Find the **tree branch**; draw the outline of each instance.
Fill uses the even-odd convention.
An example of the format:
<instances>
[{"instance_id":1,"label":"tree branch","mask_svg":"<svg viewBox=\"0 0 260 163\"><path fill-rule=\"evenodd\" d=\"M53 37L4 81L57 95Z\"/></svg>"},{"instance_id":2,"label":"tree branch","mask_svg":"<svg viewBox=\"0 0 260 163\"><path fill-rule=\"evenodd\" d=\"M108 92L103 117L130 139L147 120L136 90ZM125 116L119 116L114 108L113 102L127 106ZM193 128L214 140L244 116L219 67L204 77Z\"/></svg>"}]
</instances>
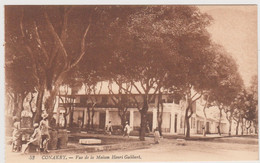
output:
<instances>
[{"instance_id":1,"label":"tree branch","mask_svg":"<svg viewBox=\"0 0 260 163\"><path fill-rule=\"evenodd\" d=\"M200 95L200 96L193 100L192 101L191 105L193 103L202 97L203 93L202 91Z\"/></svg>"},{"instance_id":2,"label":"tree branch","mask_svg":"<svg viewBox=\"0 0 260 163\"><path fill-rule=\"evenodd\" d=\"M54 37L55 40L58 44L60 49L61 49L65 63L66 64L68 63L67 59L68 55L63 43L58 35L55 30L51 22L50 21L50 20L46 11L45 9L44 14L45 18L50 31Z\"/></svg>"},{"instance_id":3,"label":"tree branch","mask_svg":"<svg viewBox=\"0 0 260 163\"><path fill-rule=\"evenodd\" d=\"M48 62L49 58L48 54L43 44L42 43L42 42L39 35L38 28L35 21L34 22L34 26L35 30L36 38L37 41L40 46L40 47L42 50L44 55Z\"/></svg>"},{"instance_id":4,"label":"tree branch","mask_svg":"<svg viewBox=\"0 0 260 163\"><path fill-rule=\"evenodd\" d=\"M34 56L31 48L28 44L27 39L26 41L26 36L24 32L23 20L24 16L24 11L22 8L22 13L20 21L20 28L22 35L22 37L24 41L25 46L32 60L32 65L34 72L33 70L33 75L36 79L39 84L39 80L40 80L38 76L37 69L36 60Z\"/></svg>"},{"instance_id":5,"label":"tree branch","mask_svg":"<svg viewBox=\"0 0 260 163\"><path fill-rule=\"evenodd\" d=\"M71 68L75 67L84 55L86 51L85 47L86 37L90 27L90 24L89 24L85 31L85 33L84 33L81 45L81 52L80 56L76 59L74 63L71 64L70 68Z\"/></svg>"},{"instance_id":6,"label":"tree branch","mask_svg":"<svg viewBox=\"0 0 260 163\"><path fill-rule=\"evenodd\" d=\"M136 104L137 109L140 111L141 111L140 106L139 108L139 104L135 96L133 96L135 95L131 96L134 100Z\"/></svg>"},{"instance_id":7,"label":"tree branch","mask_svg":"<svg viewBox=\"0 0 260 163\"><path fill-rule=\"evenodd\" d=\"M141 92L135 84L133 81L132 84L139 93L139 94L143 94ZM142 84L141 83L141 85L142 85Z\"/></svg>"}]
</instances>

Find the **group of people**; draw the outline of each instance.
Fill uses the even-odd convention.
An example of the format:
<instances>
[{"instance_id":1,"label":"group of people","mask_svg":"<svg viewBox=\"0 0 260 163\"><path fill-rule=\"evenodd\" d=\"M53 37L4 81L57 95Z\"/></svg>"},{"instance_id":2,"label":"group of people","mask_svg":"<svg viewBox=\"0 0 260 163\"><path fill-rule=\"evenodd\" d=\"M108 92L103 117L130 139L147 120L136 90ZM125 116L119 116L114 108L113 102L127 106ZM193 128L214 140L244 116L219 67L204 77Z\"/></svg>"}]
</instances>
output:
<instances>
[{"instance_id":1,"label":"group of people","mask_svg":"<svg viewBox=\"0 0 260 163\"><path fill-rule=\"evenodd\" d=\"M128 123L128 122L127 120L125 126L123 130L124 132L123 133L123 137L125 136L129 136L127 137L129 138L130 133L132 129L131 128ZM106 133L109 133L107 134L112 135L113 130L112 123L110 120L108 124L106 127Z\"/></svg>"},{"instance_id":2,"label":"group of people","mask_svg":"<svg viewBox=\"0 0 260 163\"><path fill-rule=\"evenodd\" d=\"M128 123L128 122L127 120L124 128L123 131L123 137L127 136L129 138L130 133L132 130L132 129ZM154 130L154 140L155 144L158 144L161 136L160 135L158 127ZM112 123L110 120L108 124L106 127L106 134L107 132L110 136L111 135L113 131Z\"/></svg>"},{"instance_id":3,"label":"group of people","mask_svg":"<svg viewBox=\"0 0 260 163\"><path fill-rule=\"evenodd\" d=\"M28 149L32 147L34 147L36 151L50 152L48 150L48 143L50 139L49 130L49 123L47 117L48 119L48 114L46 113L42 115L42 119L38 125L38 123L34 123L33 125L34 129L33 133L30 137L30 139L28 143L26 145L24 149L24 152L27 152ZM20 123L17 117L14 117L14 124L13 126L14 128L12 136L12 150L18 152L22 150L22 133L20 130L21 128Z\"/></svg>"}]
</instances>

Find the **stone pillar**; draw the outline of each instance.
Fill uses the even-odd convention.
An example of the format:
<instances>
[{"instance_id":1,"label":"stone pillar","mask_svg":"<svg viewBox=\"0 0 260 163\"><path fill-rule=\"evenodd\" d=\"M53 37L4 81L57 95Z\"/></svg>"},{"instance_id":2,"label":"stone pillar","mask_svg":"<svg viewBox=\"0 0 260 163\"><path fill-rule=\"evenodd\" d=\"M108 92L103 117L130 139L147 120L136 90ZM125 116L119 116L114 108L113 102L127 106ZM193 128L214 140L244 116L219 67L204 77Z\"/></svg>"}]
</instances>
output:
<instances>
[{"instance_id":1,"label":"stone pillar","mask_svg":"<svg viewBox=\"0 0 260 163\"><path fill-rule=\"evenodd\" d=\"M109 114L109 110L110 109L106 108L106 113L105 126L107 126L110 120Z\"/></svg>"},{"instance_id":2,"label":"stone pillar","mask_svg":"<svg viewBox=\"0 0 260 163\"><path fill-rule=\"evenodd\" d=\"M87 108L84 108L84 126L88 125L87 124L87 120L88 116Z\"/></svg>"},{"instance_id":3,"label":"stone pillar","mask_svg":"<svg viewBox=\"0 0 260 163\"><path fill-rule=\"evenodd\" d=\"M153 108L153 123L152 127L153 125L152 131L154 131L154 130L157 126L157 109L155 108Z\"/></svg>"},{"instance_id":4,"label":"stone pillar","mask_svg":"<svg viewBox=\"0 0 260 163\"><path fill-rule=\"evenodd\" d=\"M134 127L134 110L131 109L130 112L130 125L129 123L130 127L134 128L132 127Z\"/></svg>"},{"instance_id":5,"label":"stone pillar","mask_svg":"<svg viewBox=\"0 0 260 163\"><path fill-rule=\"evenodd\" d=\"M172 110L170 114L171 121L170 124L171 122L170 127L171 125L170 129L170 133L173 134L174 133L175 121L175 114Z\"/></svg>"}]
</instances>

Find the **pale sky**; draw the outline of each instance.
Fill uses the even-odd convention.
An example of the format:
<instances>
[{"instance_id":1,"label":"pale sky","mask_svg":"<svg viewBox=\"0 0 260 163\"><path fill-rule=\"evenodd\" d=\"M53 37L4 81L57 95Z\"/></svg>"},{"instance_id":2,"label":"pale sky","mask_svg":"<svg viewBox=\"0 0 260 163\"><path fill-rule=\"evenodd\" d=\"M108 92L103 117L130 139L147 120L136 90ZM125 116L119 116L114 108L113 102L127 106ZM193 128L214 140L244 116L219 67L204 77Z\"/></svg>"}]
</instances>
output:
<instances>
[{"instance_id":1,"label":"pale sky","mask_svg":"<svg viewBox=\"0 0 260 163\"><path fill-rule=\"evenodd\" d=\"M248 86L250 82L251 76L257 74L257 58L258 54L257 45L257 5L233 6L222 6L199 6L202 12L205 12L212 16L214 20L212 25L208 29L211 34L212 34L212 38L215 42L224 46L227 51L231 54L236 61L239 67L239 71L244 81L246 86Z\"/></svg>"}]
</instances>

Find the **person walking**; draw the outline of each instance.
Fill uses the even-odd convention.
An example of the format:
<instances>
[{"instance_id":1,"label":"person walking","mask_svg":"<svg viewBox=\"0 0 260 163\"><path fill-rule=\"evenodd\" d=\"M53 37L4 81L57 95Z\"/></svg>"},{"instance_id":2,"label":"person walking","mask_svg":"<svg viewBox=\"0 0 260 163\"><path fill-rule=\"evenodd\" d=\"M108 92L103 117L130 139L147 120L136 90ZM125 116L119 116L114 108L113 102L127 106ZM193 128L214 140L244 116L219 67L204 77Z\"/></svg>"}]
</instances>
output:
<instances>
[{"instance_id":1,"label":"person walking","mask_svg":"<svg viewBox=\"0 0 260 163\"><path fill-rule=\"evenodd\" d=\"M48 121L47 117L48 119L48 114L46 113L45 112L42 116L43 119L41 121L39 127L40 125L41 135L41 147L44 152L49 152L48 149L48 143L50 138L49 131L49 127L50 129Z\"/></svg>"},{"instance_id":2,"label":"person walking","mask_svg":"<svg viewBox=\"0 0 260 163\"><path fill-rule=\"evenodd\" d=\"M159 144L160 135L158 127L156 127L156 129L154 131L154 142L155 144Z\"/></svg>"},{"instance_id":3,"label":"person walking","mask_svg":"<svg viewBox=\"0 0 260 163\"><path fill-rule=\"evenodd\" d=\"M124 128L124 132L123 137L127 135L128 137L128 139L130 134L131 128L128 123L128 122L127 120L125 127Z\"/></svg>"},{"instance_id":4,"label":"person walking","mask_svg":"<svg viewBox=\"0 0 260 163\"><path fill-rule=\"evenodd\" d=\"M110 120L106 128L107 133L110 135L112 134L113 130L111 121Z\"/></svg>"}]
</instances>

